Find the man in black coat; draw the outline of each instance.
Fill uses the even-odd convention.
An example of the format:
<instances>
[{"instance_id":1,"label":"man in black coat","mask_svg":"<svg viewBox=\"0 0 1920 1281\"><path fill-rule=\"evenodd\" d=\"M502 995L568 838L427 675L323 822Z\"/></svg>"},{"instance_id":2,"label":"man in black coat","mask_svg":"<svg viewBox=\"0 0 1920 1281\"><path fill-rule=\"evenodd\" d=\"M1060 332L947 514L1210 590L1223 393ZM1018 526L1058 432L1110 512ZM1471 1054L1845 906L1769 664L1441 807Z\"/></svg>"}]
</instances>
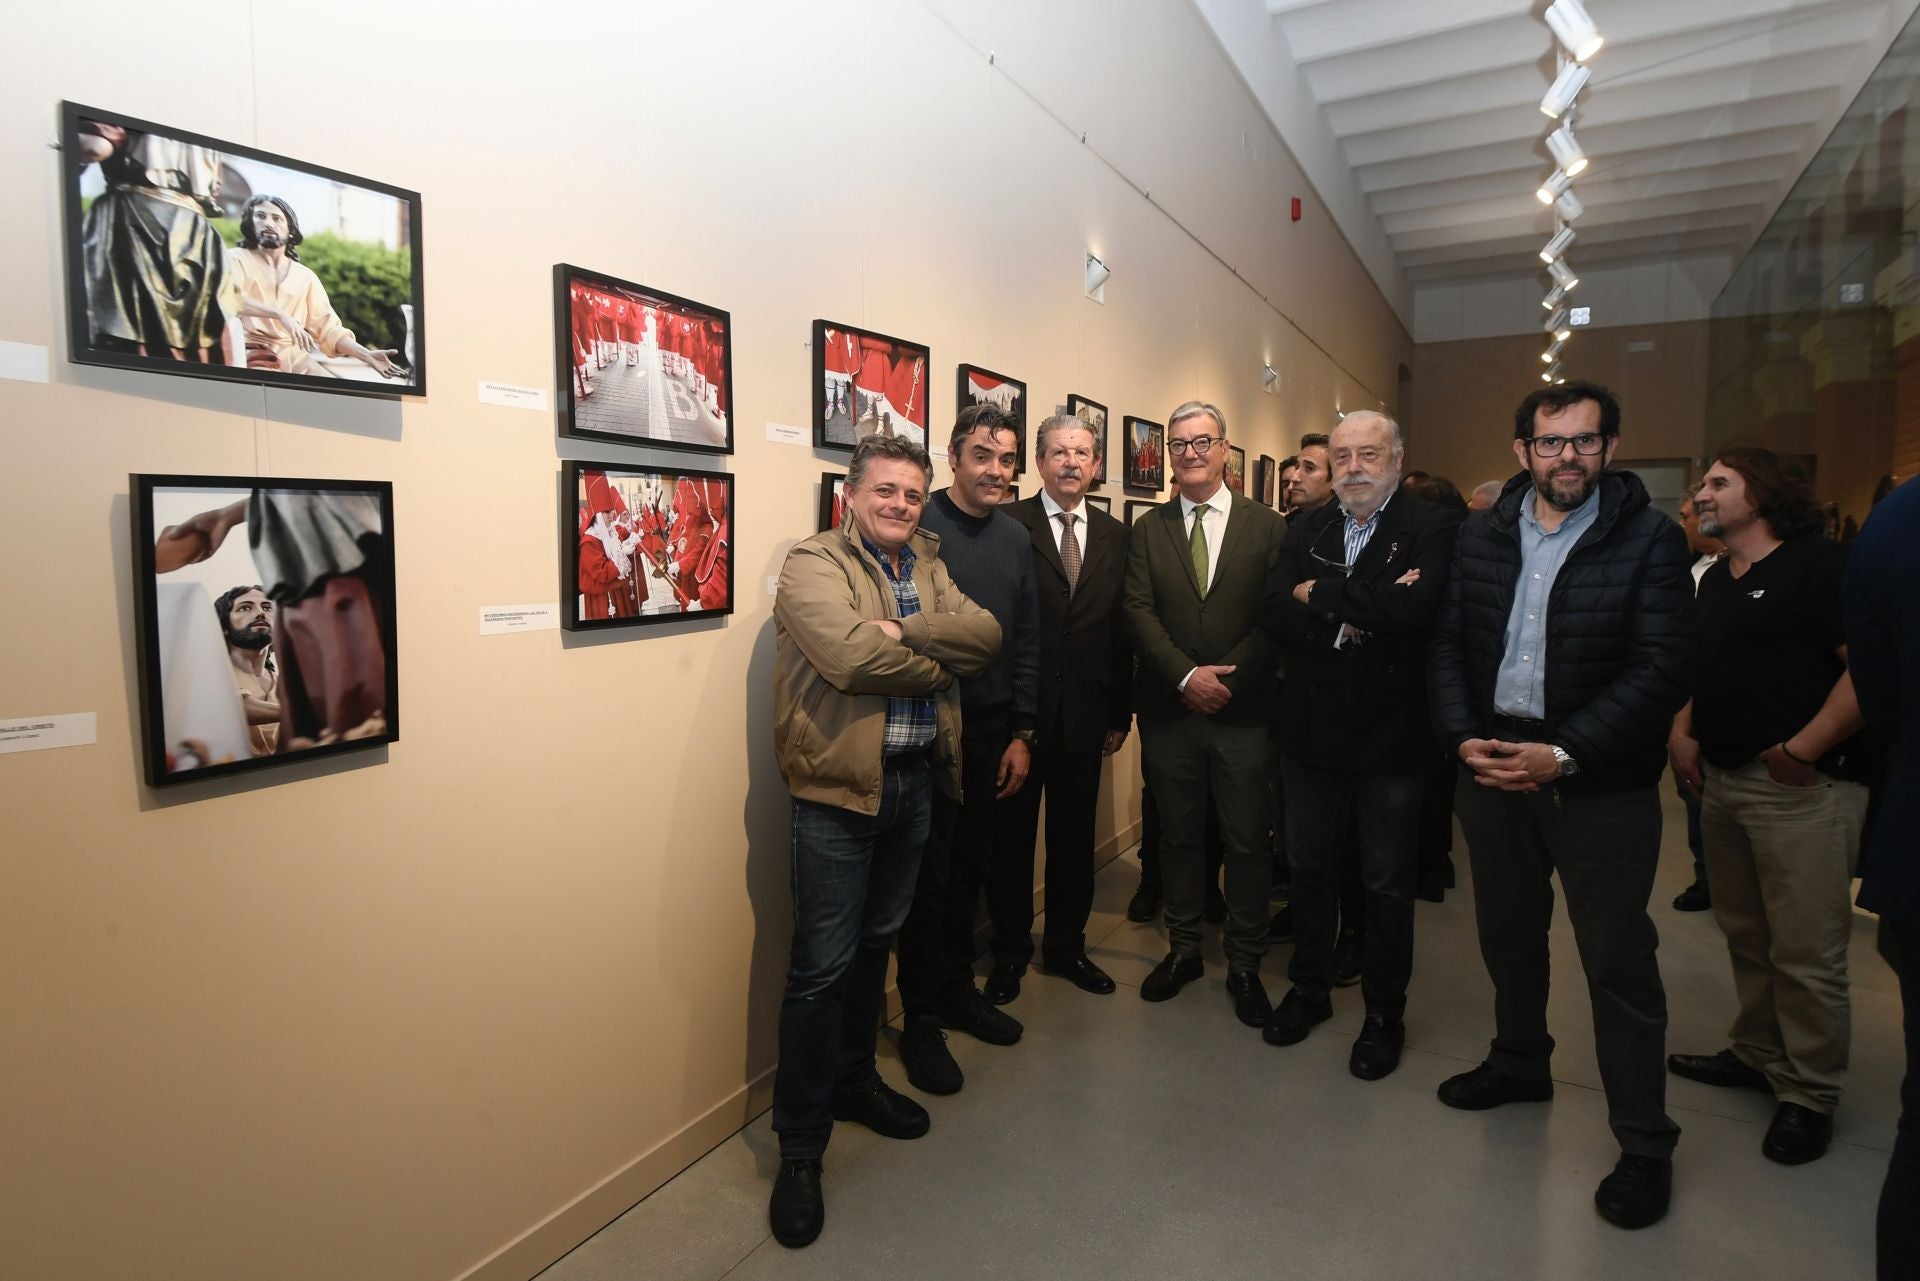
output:
<instances>
[{"instance_id":1,"label":"man in black coat","mask_svg":"<svg viewBox=\"0 0 1920 1281\"><path fill-rule=\"evenodd\" d=\"M1897 1136L1878 1207L1877 1268L1878 1281L1911 1278L1920 1264L1920 1153L1920 591L1920 485L1910 480L1875 505L1853 549L1845 583L1849 667L1866 722L1889 737L1895 751L1884 802L1863 866L1858 904L1879 914L1878 948L1900 979L1907 1058Z\"/></svg>"},{"instance_id":2,"label":"man in black coat","mask_svg":"<svg viewBox=\"0 0 1920 1281\"><path fill-rule=\"evenodd\" d=\"M1526 396L1516 413L1514 451L1525 471L1508 482L1492 509L1470 516L1461 530L1447 598L1429 650L1435 734L1463 763L1455 807L1469 846L1480 947L1496 992L1496 1033L1486 1062L1440 1086L1441 1101L1464 1110L1552 1098L1551 1039L1546 1020L1554 872L1558 873L1588 982L1600 1071L1621 1158L1594 1198L1601 1215L1622 1228L1645 1227L1665 1215L1671 1194L1671 1154L1680 1132L1664 1108L1666 1003L1655 956L1659 938L1647 910L1658 861L1662 817L1658 792L1671 720L1687 698L1692 598L1687 545L1678 525L1650 505L1644 486L1631 473L1606 471L1618 446L1621 413L1613 394L1594 384L1569 381Z\"/></svg>"},{"instance_id":3,"label":"man in black coat","mask_svg":"<svg viewBox=\"0 0 1920 1281\"><path fill-rule=\"evenodd\" d=\"M1132 656L1126 638L1123 599L1128 531L1119 521L1084 500L1087 487L1100 468L1100 439L1078 416L1057 415L1041 423L1034 441L1035 464L1043 485L1039 495L1001 508L1030 531L1039 606L1040 704L1032 766L1026 787L1012 798L1012 839L990 868L989 910L992 921L994 966L984 993L995 1004L1013 1000L1033 951L1033 869L1042 792L1047 800L1043 966L1091 994L1111 994L1115 982L1086 956L1084 932L1093 901L1096 803L1103 759L1119 750L1132 725Z\"/></svg>"},{"instance_id":4,"label":"man in black coat","mask_svg":"<svg viewBox=\"0 0 1920 1281\"><path fill-rule=\"evenodd\" d=\"M1381 414L1365 410L1348 415L1332 432L1330 451L1336 500L1295 523L1267 589L1261 625L1286 650L1287 688L1280 710L1280 765L1292 883L1295 949L1288 971L1293 985L1263 1032L1269 1044L1293 1045L1330 1016L1341 871L1351 831L1367 902L1363 981L1366 1017L1350 1056L1350 1072L1364 1080L1380 1079L1398 1067L1404 1042L1404 1013L1412 963L1419 820L1427 767L1434 753L1426 706L1426 643L1444 593L1461 515L1398 492L1404 448L1398 424Z\"/></svg>"}]
</instances>

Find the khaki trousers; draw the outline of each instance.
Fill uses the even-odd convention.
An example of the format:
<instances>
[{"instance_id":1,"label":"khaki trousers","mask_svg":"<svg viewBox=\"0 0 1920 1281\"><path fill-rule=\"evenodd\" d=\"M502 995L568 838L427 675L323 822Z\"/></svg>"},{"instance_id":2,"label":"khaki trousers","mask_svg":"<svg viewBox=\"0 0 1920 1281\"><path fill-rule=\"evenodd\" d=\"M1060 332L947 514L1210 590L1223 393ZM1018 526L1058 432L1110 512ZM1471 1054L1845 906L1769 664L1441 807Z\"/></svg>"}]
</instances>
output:
<instances>
[{"instance_id":1,"label":"khaki trousers","mask_svg":"<svg viewBox=\"0 0 1920 1281\"><path fill-rule=\"evenodd\" d=\"M1850 886L1868 798L1864 786L1820 776L1812 787L1787 787L1773 781L1762 763L1753 762L1729 772L1709 767L1702 808L1702 830L1714 913L1727 939L1739 1008L1729 1033L1734 1054L1766 1075L1777 1099L1831 1115L1839 1100L1848 1061L1850 1034L1847 957L1851 928Z\"/></svg>"}]
</instances>

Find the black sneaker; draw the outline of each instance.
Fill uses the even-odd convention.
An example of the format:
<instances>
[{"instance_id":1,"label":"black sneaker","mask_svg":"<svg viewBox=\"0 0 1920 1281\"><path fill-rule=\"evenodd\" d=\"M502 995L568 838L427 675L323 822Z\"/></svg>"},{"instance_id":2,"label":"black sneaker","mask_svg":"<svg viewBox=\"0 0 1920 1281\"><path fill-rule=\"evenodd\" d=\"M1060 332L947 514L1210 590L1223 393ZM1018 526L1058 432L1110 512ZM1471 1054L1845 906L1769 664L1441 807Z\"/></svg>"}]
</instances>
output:
<instances>
[{"instance_id":1,"label":"black sneaker","mask_svg":"<svg viewBox=\"0 0 1920 1281\"><path fill-rule=\"evenodd\" d=\"M930 1116L920 1105L882 1083L867 1090L850 1093L835 1093L831 1101L831 1114L835 1120L857 1122L885 1137L907 1140L922 1137L930 1128Z\"/></svg>"},{"instance_id":2,"label":"black sneaker","mask_svg":"<svg viewBox=\"0 0 1920 1281\"><path fill-rule=\"evenodd\" d=\"M987 1043L1006 1046L1018 1043L1025 1029L1020 1022L986 1000L977 989L969 985L961 995L943 1002L938 1020L942 1027L965 1032Z\"/></svg>"},{"instance_id":3,"label":"black sneaker","mask_svg":"<svg viewBox=\"0 0 1920 1281\"><path fill-rule=\"evenodd\" d=\"M1128 920L1137 923L1146 923L1151 921L1159 914L1162 904L1162 894L1158 886L1143 885L1139 887L1131 898L1126 911Z\"/></svg>"},{"instance_id":4,"label":"black sneaker","mask_svg":"<svg viewBox=\"0 0 1920 1281\"><path fill-rule=\"evenodd\" d=\"M1712 906L1709 888L1697 880L1676 896L1672 903L1673 909L1684 912L1697 912L1709 910Z\"/></svg>"},{"instance_id":5,"label":"black sneaker","mask_svg":"<svg viewBox=\"0 0 1920 1281\"><path fill-rule=\"evenodd\" d=\"M947 1047L947 1036L934 1019L908 1021L899 1038L898 1051L909 1082L916 1090L935 1095L950 1095L958 1092L964 1084L964 1075Z\"/></svg>"},{"instance_id":6,"label":"black sneaker","mask_svg":"<svg viewBox=\"0 0 1920 1281\"><path fill-rule=\"evenodd\" d=\"M1647 1227L1664 1217L1670 1205L1672 1169L1671 1159L1623 1153L1612 1173L1602 1180L1595 1194L1596 1208L1603 1218L1621 1228L1636 1229Z\"/></svg>"},{"instance_id":7,"label":"black sneaker","mask_svg":"<svg viewBox=\"0 0 1920 1281\"><path fill-rule=\"evenodd\" d=\"M783 1160L775 1181L769 1205L769 1223L776 1241L788 1248L802 1248L812 1243L818 1236L824 1224L824 1202L821 1183L822 1161L813 1160Z\"/></svg>"}]
</instances>

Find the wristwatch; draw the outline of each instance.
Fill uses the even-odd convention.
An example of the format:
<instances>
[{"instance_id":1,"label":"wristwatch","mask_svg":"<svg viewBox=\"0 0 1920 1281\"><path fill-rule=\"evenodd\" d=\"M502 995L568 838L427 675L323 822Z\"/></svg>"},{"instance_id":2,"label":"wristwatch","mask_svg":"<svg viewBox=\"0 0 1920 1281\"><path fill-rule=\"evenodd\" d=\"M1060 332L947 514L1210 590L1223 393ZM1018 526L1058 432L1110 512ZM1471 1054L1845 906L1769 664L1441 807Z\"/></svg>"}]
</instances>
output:
<instances>
[{"instance_id":1,"label":"wristwatch","mask_svg":"<svg viewBox=\"0 0 1920 1281\"><path fill-rule=\"evenodd\" d=\"M1558 745L1550 745L1550 749L1559 766L1561 776L1570 777L1578 773L1579 768L1577 763L1573 757Z\"/></svg>"},{"instance_id":2,"label":"wristwatch","mask_svg":"<svg viewBox=\"0 0 1920 1281\"><path fill-rule=\"evenodd\" d=\"M1026 744L1030 748L1034 745L1037 739L1037 732L1032 729L1018 729L1013 732L1011 737Z\"/></svg>"}]
</instances>

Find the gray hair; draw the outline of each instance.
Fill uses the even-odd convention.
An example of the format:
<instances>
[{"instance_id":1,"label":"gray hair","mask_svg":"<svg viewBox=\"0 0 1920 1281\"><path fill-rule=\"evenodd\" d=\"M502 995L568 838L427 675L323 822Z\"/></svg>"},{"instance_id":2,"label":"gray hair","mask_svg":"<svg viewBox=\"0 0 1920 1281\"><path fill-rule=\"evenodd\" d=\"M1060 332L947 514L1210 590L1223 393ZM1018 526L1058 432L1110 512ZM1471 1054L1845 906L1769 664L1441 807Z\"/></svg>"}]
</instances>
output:
<instances>
[{"instance_id":1,"label":"gray hair","mask_svg":"<svg viewBox=\"0 0 1920 1281\"><path fill-rule=\"evenodd\" d=\"M1347 414L1336 427L1336 431L1341 427L1358 423L1364 425L1366 420L1378 420L1385 423L1390 432L1392 450L1396 457L1404 457L1404 440L1402 430L1398 422L1386 414L1372 410L1359 410Z\"/></svg>"},{"instance_id":2,"label":"gray hair","mask_svg":"<svg viewBox=\"0 0 1920 1281\"><path fill-rule=\"evenodd\" d=\"M1476 486L1472 492L1471 498L1483 498L1490 505L1497 500L1504 488L1505 482L1497 479L1484 482Z\"/></svg>"},{"instance_id":3,"label":"gray hair","mask_svg":"<svg viewBox=\"0 0 1920 1281\"><path fill-rule=\"evenodd\" d=\"M1193 399L1178 406L1170 415L1167 422L1167 429L1170 437L1173 426L1186 419L1203 413L1211 416L1217 425L1220 438L1225 439L1228 434L1227 425L1222 412L1213 404Z\"/></svg>"},{"instance_id":4,"label":"gray hair","mask_svg":"<svg viewBox=\"0 0 1920 1281\"><path fill-rule=\"evenodd\" d=\"M933 476L931 458L925 448L905 437L884 435L876 433L861 438L854 447L846 483L849 488L858 487L870 463L875 460L893 460L913 463L922 469L926 477L926 483L931 487Z\"/></svg>"},{"instance_id":5,"label":"gray hair","mask_svg":"<svg viewBox=\"0 0 1920 1281\"><path fill-rule=\"evenodd\" d=\"M1040 423L1036 431L1034 443L1034 458L1036 462L1046 453L1051 432L1076 429L1088 431L1093 440L1094 457L1098 459L1104 457L1104 443L1099 432L1084 418L1073 414L1055 414Z\"/></svg>"}]
</instances>

